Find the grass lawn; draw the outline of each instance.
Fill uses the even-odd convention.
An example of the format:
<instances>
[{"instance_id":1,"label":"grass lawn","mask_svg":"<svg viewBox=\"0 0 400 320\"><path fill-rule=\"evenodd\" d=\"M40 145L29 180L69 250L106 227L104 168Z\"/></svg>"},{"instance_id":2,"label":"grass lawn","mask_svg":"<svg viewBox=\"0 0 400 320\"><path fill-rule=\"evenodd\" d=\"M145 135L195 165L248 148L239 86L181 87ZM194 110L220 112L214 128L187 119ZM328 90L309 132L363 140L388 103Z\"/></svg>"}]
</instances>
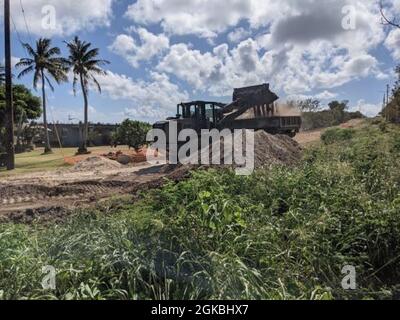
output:
<instances>
[{"instance_id":1,"label":"grass lawn","mask_svg":"<svg viewBox=\"0 0 400 320\"><path fill-rule=\"evenodd\" d=\"M3 168L0 169L0 177L8 176L17 174L53 170L60 168L70 166L64 161L64 157L70 158L75 156L77 148L53 148L53 154L43 155L44 148L38 148L33 151L16 155L16 169L11 172L7 171ZM108 146L97 147L89 148L91 155L98 155L107 153L111 151L115 152L117 149L125 152L129 151L127 147L123 146L113 149Z\"/></svg>"}]
</instances>

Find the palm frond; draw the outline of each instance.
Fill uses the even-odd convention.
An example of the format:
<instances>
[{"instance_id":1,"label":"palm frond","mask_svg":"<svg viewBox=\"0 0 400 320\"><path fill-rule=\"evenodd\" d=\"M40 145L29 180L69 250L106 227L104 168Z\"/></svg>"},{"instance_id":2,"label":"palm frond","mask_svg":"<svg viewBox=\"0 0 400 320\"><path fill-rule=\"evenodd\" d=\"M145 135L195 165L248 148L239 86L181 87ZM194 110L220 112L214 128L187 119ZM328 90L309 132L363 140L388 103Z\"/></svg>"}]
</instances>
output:
<instances>
[{"instance_id":1,"label":"palm frond","mask_svg":"<svg viewBox=\"0 0 400 320\"><path fill-rule=\"evenodd\" d=\"M100 94L102 92L101 87L98 81L95 77L92 76L92 80L93 82L96 86Z\"/></svg>"},{"instance_id":2,"label":"palm frond","mask_svg":"<svg viewBox=\"0 0 400 320\"><path fill-rule=\"evenodd\" d=\"M51 39L41 38L36 41L36 48L32 48L29 44L23 44L24 48L27 50L28 54L31 58L22 58L16 66L19 67L28 67L20 73L19 77L23 76L31 72L35 71L33 82L34 87L36 90L37 85L43 74L47 74L51 77L58 83L60 83L67 80L67 75L68 69L67 60L59 56L61 52L58 47L52 47L52 43ZM49 84L50 88L54 89L46 75L45 79Z\"/></svg>"},{"instance_id":3,"label":"palm frond","mask_svg":"<svg viewBox=\"0 0 400 320\"><path fill-rule=\"evenodd\" d=\"M22 45L31 57L36 57L36 51L29 45L31 44L25 43L23 44Z\"/></svg>"},{"instance_id":4,"label":"palm frond","mask_svg":"<svg viewBox=\"0 0 400 320\"><path fill-rule=\"evenodd\" d=\"M28 74L34 71L35 70L33 65L30 65L19 73L17 78L19 79Z\"/></svg>"},{"instance_id":5,"label":"palm frond","mask_svg":"<svg viewBox=\"0 0 400 320\"><path fill-rule=\"evenodd\" d=\"M107 73L101 67L111 63L110 62L102 59L98 59L99 53L99 48L91 48L92 44L89 42L81 41L78 37L74 37L74 39L69 42L65 42L67 47L69 51L68 65L74 73L74 77L73 86L75 93L75 89L78 79L78 78L82 78L83 84L87 90L90 82L94 84L97 88L100 93L101 91L101 87L99 82L95 77L95 75L106 75Z\"/></svg>"},{"instance_id":6,"label":"palm frond","mask_svg":"<svg viewBox=\"0 0 400 320\"><path fill-rule=\"evenodd\" d=\"M54 91L54 88L51 82L47 76L45 76L45 79L51 90L52 91Z\"/></svg>"},{"instance_id":7,"label":"palm frond","mask_svg":"<svg viewBox=\"0 0 400 320\"><path fill-rule=\"evenodd\" d=\"M37 85L39 81L41 78L41 74L40 70L36 68L35 70L33 82L33 86L35 90L37 89Z\"/></svg>"},{"instance_id":8,"label":"palm frond","mask_svg":"<svg viewBox=\"0 0 400 320\"><path fill-rule=\"evenodd\" d=\"M77 83L78 83L78 79L76 75L74 73L73 84L73 91L75 96L77 91L76 89Z\"/></svg>"}]
</instances>

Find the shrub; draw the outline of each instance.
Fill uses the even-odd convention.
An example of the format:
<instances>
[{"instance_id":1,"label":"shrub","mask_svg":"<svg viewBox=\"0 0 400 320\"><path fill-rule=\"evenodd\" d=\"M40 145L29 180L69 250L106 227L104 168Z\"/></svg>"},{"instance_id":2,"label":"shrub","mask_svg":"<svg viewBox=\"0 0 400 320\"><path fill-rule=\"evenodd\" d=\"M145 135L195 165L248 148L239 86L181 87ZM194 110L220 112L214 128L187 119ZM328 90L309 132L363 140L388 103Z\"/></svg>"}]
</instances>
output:
<instances>
[{"instance_id":1,"label":"shrub","mask_svg":"<svg viewBox=\"0 0 400 320\"><path fill-rule=\"evenodd\" d=\"M331 144L352 139L355 133L355 129L350 129L332 128L334 129L329 129L324 132L321 137L322 141L326 144Z\"/></svg>"},{"instance_id":2,"label":"shrub","mask_svg":"<svg viewBox=\"0 0 400 320\"><path fill-rule=\"evenodd\" d=\"M125 119L121 124L116 131L112 136L112 141L113 139L114 144L123 144L133 148L137 150L144 146L146 143L146 136L148 132L151 128L150 124L144 122Z\"/></svg>"}]
</instances>

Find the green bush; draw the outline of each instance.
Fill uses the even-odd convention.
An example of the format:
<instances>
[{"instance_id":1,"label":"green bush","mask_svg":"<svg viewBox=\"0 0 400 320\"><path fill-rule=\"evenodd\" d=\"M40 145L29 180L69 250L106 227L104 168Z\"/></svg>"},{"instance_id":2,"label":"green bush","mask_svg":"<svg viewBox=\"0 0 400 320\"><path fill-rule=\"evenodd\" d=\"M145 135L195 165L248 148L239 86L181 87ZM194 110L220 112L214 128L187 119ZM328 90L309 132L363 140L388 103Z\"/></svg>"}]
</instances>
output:
<instances>
[{"instance_id":1,"label":"green bush","mask_svg":"<svg viewBox=\"0 0 400 320\"><path fill-rule=\"evenodd\" d=\"M112 135L112 140L115 145L120 144L127 145L131 148L138 150L146 144L146 136L148 132L151 128L150 124L143 122L126 119L122 122L118 128Z\"/></svg>"},{"instance_id":2,"label":"green bush","mask_svg":"<svg viewBox=\"0 0 400 320\"><path fill-rule=\"evenodd\" d=\"M321 137L321 141L322 140L324 144L332 144L338 142L340 142L352 139L355 133L355 129L350 129L332 128L334 129L329 129L324 132Z\"/></svg>"}]
</instances>

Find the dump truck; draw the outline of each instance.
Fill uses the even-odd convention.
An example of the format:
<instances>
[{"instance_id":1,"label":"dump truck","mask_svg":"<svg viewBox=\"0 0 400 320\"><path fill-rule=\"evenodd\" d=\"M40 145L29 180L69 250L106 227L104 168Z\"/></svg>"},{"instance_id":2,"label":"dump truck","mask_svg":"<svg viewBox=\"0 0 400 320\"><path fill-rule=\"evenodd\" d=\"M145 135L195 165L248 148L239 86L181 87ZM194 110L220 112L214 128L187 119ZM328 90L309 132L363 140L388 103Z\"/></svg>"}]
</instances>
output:
<instances>
[{"instance_id":1,"label":"dump truck","mask_svg":"<svg viewBox=\"0 0 400 320\"><path fill-rule=\"evenodd\" d=\"M199 135L203 129L243 129L264 130L269 133L274 134L285 134L293 137L299 132L302 122L300 116L286 116L278 114L276 103L279 97L270 90L269 83L255 86L234 89L232 102L228 104L224 103L201 100L177 104L177 113L175 117L171 117L154 124L153 128L163 130L168 135L170 123L175 122L177 126L178 132L185 129L193 129L197 131Z\"/></svg>"}]
</instances>

